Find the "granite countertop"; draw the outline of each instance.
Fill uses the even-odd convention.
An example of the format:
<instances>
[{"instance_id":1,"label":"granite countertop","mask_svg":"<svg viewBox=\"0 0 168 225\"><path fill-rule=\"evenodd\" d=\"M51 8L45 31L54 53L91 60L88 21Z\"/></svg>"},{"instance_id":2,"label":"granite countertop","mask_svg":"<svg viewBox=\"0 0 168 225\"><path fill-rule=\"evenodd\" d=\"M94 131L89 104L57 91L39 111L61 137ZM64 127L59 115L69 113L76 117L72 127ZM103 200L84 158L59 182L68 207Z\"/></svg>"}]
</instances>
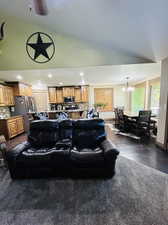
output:
<instances>
[{"instance_id":1,"label":"granite countertop","mask_svg":"<svg viewBox=\"0 0 168 225\"><path fill-rule=\"evenodd\" d=\"M52 110L46 111L42 111L40 112L49 113L53 113L66 112L82 112L87 110L81 109L77 109L75 110ZM30 112L27 114L31 114L36 113L38 112Z\"/></svg>"},{"instance_id":2,"label":"granite countertop","mask_svg":"<svg viewBox=\"0 0 168 225\"><path fill-rule=\"evenodd\" d=\"M19 116L11 116L7 118L1 118L0 120L7 120L14 119L18 117L24 117L21 115L17 115Z\"/></svg>"},{"instance_id":3,"label":"granite countertop","mask_svg":"<svg viewBox=\"0 0 168 225\"><path fill-rule=\"evenodd\" d=\"M64 112L82 112L86 110L78 109L76 110L54 110L48 111L46 112L51 113Z\"/></svg>"}]
</instances>

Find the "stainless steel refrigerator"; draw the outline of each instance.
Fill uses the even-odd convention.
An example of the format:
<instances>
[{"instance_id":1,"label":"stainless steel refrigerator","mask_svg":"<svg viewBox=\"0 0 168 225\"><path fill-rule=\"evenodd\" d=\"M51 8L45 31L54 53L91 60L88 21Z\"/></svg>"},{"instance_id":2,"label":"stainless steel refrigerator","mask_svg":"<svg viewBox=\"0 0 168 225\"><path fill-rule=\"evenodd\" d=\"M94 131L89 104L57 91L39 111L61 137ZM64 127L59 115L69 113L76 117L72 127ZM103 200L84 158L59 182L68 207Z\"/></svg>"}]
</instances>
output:
<instances>
[{"instance_id":1,"label":"stainless steel refrigerator","mask_svg":"<svg viewBox=\"0 0 168 225\"><path fill-rule=\"evenodd\" d=\"M16 96L15 99L15 106L11 108L11 114L12 116L23 115L24 119L24 127L26 132L30 131L29 130L29 117L28 113L35 112L37 111L35 99L33 97L23 96Z\"/></svg>"}]
</instances>

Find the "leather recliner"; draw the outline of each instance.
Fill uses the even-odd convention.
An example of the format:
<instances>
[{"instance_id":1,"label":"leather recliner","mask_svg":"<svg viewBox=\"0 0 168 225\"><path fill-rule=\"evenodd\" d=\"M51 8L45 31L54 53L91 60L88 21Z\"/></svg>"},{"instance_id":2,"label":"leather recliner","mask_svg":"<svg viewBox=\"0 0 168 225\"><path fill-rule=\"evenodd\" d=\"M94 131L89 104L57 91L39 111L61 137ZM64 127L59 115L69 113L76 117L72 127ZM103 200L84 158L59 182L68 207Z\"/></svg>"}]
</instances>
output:
<instances>
[{"instance_id":1,"label":"leather recliner","mask_svg":"<svg viewBox=\"0 0 168 225\"><path fill-rule=\"evenodd\" d=\"M94 119L90 120L64 120L60 122L56 120L33 121L31 124L27 142L22 143L16 146L13 150L7 151L6 156L10 173L12 178L39 178L53 176L64 177L79 177L83 178L96 177L112 177L115 172L115 164L117 156L119 153L110 141L106 139L104 124L104 121L100 119Z\"/></svg>"}]
</instances>

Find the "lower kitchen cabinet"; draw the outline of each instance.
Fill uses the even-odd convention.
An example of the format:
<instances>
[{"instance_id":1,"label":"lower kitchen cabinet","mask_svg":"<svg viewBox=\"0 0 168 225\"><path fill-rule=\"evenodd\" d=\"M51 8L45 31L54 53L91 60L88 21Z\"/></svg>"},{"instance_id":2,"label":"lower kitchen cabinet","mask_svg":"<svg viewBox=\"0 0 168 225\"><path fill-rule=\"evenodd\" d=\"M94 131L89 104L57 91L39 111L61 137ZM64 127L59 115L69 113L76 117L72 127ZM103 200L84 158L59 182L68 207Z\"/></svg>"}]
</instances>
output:
<instances>
[{"instance_id":1,"label":"lower kitchen cabinet","mask_svg":"<svg viewBox=\"0 0 168 225\"><path fill-rule=\"evenodd\" d=\"M7 140L9 140L9 139L14 137L24 132L24 125L23 116L13 116L15 117L11 117L7 119L0 119L0 133L4 135Z\"/></svg>"}]
</instances>

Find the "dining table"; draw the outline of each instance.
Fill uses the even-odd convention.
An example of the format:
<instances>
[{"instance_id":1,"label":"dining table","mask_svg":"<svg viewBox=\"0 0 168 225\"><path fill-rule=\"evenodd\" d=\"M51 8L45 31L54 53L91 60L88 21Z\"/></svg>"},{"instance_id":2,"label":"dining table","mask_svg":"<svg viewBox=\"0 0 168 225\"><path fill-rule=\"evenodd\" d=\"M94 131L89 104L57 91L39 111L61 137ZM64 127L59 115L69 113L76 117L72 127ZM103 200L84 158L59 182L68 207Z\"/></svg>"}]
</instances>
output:
<instances>
[{"instance_id":1,"label":"dining table","mask_svg":"<svg viewBox=\"0 0 168 225\"><path fill-rule=\"evenodd\" d=\"M138 118L139 114L139 112L125 111L124 112L124 116L125 116L131 119L135 119L134 120ZM158 117L154 116L156 115L151 115L152 119L150 120L153 121L157 126L158 121Z\"/></svg>"},{"instance_id":2,"label":"dining table","mask_svg":"<svg viewBox=\"0 0 168 225\"><path fill-rule=\"evenodd\" d=\"M124 115L127 117L136 119L134 118L137 118L139 116L139 112L125 111L124 110Z\"/></svg>"}]
</instances>

